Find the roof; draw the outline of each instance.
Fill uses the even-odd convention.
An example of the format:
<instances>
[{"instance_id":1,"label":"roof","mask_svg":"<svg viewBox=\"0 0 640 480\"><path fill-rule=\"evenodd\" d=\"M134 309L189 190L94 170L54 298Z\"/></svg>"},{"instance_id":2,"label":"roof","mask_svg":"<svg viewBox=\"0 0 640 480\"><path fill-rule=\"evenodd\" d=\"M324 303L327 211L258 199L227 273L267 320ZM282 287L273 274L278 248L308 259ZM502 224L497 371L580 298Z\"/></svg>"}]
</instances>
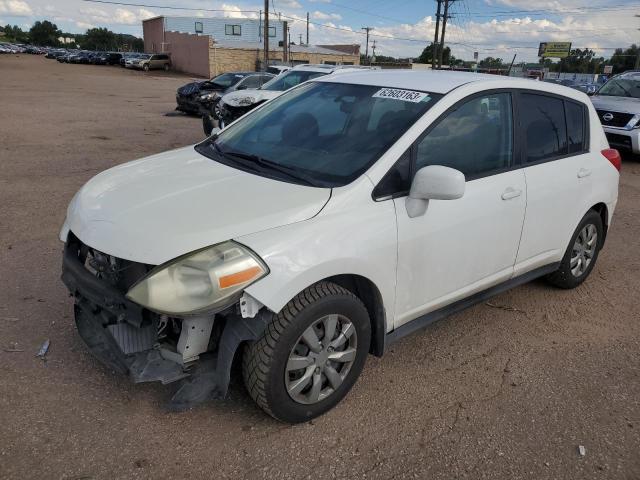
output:
<instances>
[{"instance_id":1,"label":"roof","mask_svg":"<svg viewBox=\"0 0 640 480\"><path fill-rule=\"evenodd\" d=\"M413 90L441 94L445 94L463 85L474 84L486 84L488 89L493 88L514 88L543 91L560 95L586 103L590 103L586 94L578 90L558 84L545 82L524 78L456 71L394 69L396 70L358 70L352 67L335 73L314 79L315 82L326 82L355 84Z\"/></svg>"},{"instance_id":2,"label":"roof","mask_svg":"<svg viewBox=\"0 0 640 480\"><path fill-rule=\"evenodd\" d=\"M326 48L332 50L339 51L351 55L360 55L360 44L334 44L332 45L318 45L318 47Z\"/></svg>"},{"instance_id":3,"label":"roof","mask_svg":"<svg viewBox=\"0 0 640 480\"><path fill-rule=\"evenodd\" d=\"M352 70L346 71L330 78L322 78L317 81L336 81L347 83L416 90L437 93L446 93L464 84L473 82L494 81L501 79L512 81L511 77L455 71L394 69L395 70L366 70L362 71Z\"/></svg>"}]
</instances>

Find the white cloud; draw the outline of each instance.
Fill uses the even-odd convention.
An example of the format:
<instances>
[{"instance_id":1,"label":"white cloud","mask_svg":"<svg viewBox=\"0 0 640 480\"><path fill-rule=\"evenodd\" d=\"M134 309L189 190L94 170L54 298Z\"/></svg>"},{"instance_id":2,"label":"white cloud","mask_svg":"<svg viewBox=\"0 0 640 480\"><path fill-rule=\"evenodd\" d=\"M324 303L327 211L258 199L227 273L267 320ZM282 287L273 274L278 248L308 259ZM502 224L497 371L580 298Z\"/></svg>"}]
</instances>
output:
<instances>
[{"instance_id":1,"label":"white cloud","mask_svg":"<svg viewBox=\"0 0 640 480\"><path fill-rule=\"evenodd\" d=\"M255 12L246 11L238 6L230 4L222 4L222 10L224 11L223 16L229 18L257 18L258 16ZM252 9L245 9L250 10Z\"/></svg>"},{"instance_id":2,"label":"white cloud","mask_svg":"<svg viewBox=\"0 0 640 480\"><path fill-rule=\"evenodd\" d=\"M277 5L278 9L282 7L287 8L302 8L302 5L296 0L278 0Z\"/></svg>"},{"instance_id":3,"label":"white cloud","mask_svg":"<svg viewBox=\"0 0 640 480\"><path fill-rule=\"evenodd\" d=\"M95 25L83 22L81 21L77 21L79 22L75 22L76 26L77 26L82 29L90 29L95 28Z\"/></svg>"},{"instance_id":4,"label":"white cloud","mask_svg":"<svg viewBox=\"0 0 640 480\"><path fill-rule=\"evenodd\" d=\"M319 11L316 10L310 14L312 18L320 20L341 20L342 16L338 14L334 13L326 13Z\"/></svg>"},{"instance_id":5,"label":"white cloud","mask_svg":"<svg viewBox=\"0 0 640 480\"><path fill-rule=\"evenodd\" d=\"M29 16L33 14L33 11L31 7L27 2L20 0L0 0L0 12L7 15L20 17L21 16Z\"/></svg>"}]
</instances>

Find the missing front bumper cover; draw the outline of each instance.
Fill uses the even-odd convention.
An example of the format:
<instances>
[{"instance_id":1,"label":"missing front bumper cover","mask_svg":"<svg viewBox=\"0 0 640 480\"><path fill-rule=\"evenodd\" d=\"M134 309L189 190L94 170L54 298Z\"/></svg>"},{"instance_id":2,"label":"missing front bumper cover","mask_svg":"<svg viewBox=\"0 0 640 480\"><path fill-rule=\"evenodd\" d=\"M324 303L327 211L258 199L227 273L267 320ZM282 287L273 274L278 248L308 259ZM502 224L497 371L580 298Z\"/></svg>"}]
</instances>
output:
<instances>
[{"instance_id":1,"label":"missing front bumper cover","mask_svg":"<svg viewBox=\"0 0 640 480\"><path fill-rule=\"evenodd\" d=\"M181 382L169 405L170 410L182 410L190 408L204 401L215 398L223 398L227 395L231 367L236 350L242 342L258 340L273 315L264 308L253 318L242 318L239 314L229 315L217 345L213 346L217 353L203 353L197 362L182 364L166 358L157 342L157 325L143 321L142 308L126 299L122 293L102 282L85 269L77 255L71 249L65 248L62 279L75 299L75 319L79 334L93 355L103 363L119 373L128 375L134 383L159 381L164 384L180 381Z\"/></svg>"}]
</instances>

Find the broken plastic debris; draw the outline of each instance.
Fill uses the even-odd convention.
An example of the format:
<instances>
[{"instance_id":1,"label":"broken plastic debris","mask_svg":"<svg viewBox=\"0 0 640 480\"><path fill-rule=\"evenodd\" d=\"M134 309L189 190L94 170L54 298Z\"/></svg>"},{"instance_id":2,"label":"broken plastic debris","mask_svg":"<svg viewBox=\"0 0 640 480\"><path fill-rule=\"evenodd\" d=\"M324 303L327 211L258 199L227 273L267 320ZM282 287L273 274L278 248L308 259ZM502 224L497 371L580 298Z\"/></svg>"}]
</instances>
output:
<instances>
[{"instance_id":1,"label":"broken plastic debris","mask_svg":"<svg viewBox=\"0 0 640 480\"><path fill-rule=\"evenodd\" d=\"M47 354L50 344L50 340L48 338L42 345L36 356L37 357L44 359L46 354Z\"/></svg>"},{"instance_id":2,"label":"broken plastic debris","mask_svg":"<svg viewBox=\"0 0 640 480\"><path fill-rule=\"evenodd\" d=\"M586 449L583 445L579 445L578 447L578 451L580 456L583 457L586 455Z\"/></svg>"}]
</instances>

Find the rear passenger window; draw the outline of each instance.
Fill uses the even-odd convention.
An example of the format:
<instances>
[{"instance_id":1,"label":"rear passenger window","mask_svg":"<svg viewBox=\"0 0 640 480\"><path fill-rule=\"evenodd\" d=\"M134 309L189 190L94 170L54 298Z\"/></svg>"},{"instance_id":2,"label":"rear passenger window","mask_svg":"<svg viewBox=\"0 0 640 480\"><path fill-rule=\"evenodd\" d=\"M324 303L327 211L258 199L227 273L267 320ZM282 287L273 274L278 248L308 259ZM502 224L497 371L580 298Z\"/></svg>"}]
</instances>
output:
<instances>
[{"instance_id":1,"label":"rear passenger window","mask_svg":"<svg viewBox=\"0 0 640 480\"><path fill-rule=\"evenodd\" d=\"M520 112L526 143L526 161L531 163L550 159L568 154L567 141L567 135L565 123L564 103L561 99L544 95L521 93Z\"/></svg>"},{"instance_id":2,"label":"rear passenger window","mask_svg":"<svg viewBox=\"0 0 640 480\"><path fill-rule=\"evenodd\" d=\"M442 165L457 169L470 178L476 178L508 168L511 164L513 148L513 136L511 98L510 93L495 93L476 97L461 105L442 119L417 145L416 158L416 170L429 165Z\"/></svg>"},{"instance_id":3,"label":"rear passenger window","mask_svg":"<svg viewBox=\"0 0 640 480\"><path fill-rule=\"evenodd\" d=\"M566 101L565 106L568 140L568 148L569 154L575 153L579 153L585 150L585 129L584 120L585 118L584 107L576 103Z\"/></svg>"}]
</instances>

